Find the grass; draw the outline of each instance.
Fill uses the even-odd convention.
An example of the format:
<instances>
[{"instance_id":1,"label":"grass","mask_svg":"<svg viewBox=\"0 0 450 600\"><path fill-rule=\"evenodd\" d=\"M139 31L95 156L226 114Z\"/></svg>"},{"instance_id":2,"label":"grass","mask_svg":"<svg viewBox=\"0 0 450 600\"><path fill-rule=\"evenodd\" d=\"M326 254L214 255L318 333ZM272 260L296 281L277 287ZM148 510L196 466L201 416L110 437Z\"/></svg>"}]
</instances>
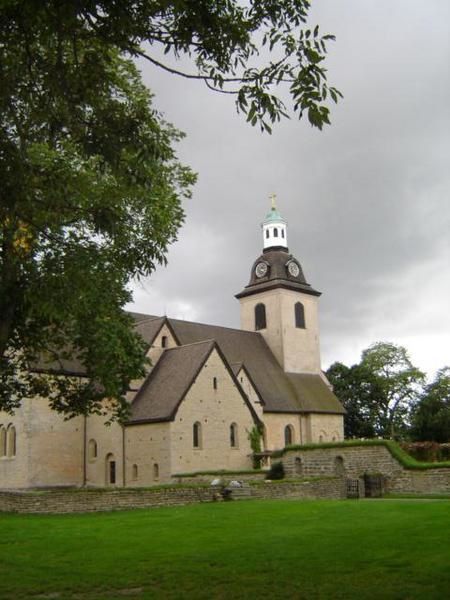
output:
<instances>
[{"instance_id":1,"label":"grass","mask_svg":"<svg viewBox=\"0 0 450 600\"><path fill-rule=\"evenodd\" d=\"M7 600L49 598L92 600L124 598L204 599L293 598L303 600L441 599L447 596L450 584L448 532L450 528L450 507L447 501L384 500L380 501L259 501L201 504L184 507L84 515L50 516L0 514L0 599Z\"/></svg>"}]
</instances>

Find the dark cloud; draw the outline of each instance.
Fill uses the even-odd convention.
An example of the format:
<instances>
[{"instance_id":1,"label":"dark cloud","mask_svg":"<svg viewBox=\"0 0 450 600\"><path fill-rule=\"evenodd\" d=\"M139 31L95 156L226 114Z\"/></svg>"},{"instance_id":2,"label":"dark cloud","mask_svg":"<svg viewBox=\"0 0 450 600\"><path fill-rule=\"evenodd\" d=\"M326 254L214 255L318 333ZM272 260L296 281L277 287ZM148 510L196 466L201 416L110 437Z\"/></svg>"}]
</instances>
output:
<instances>
[{"instance_id":1,"label":"dark cloud","mask_svg":"<svg viewBox=\"0 0 450 600\"><path fill-rule=\"evenodd\" d=\"M179 156L200 174L193 198L186 206L187 222L169 253L169 266L135 288L135 309L239 327L239 306L234 296L248 281L250 267L263 246L259 226L269 206L268 196L273 190L278 194L280 210L289 223L288 237L290 249L302 262L308 280L324 293L321 300L321 334L324 366L335 360L358 361L360 351L376 340L387 339L406 345L419 365L431 371L449 362L450 338L449 296L450 226L450 114L449 37L450 5L440 0L422 2L407 0L394 2L349 0L340 2L315 2L311 20L338 37L331 47L328 64L330 81L342 90L346 98L332 112L333 125L321 133L294 118L279 125L272 136L262 135L236 114L231 98L212 94L199 83L182 80L143 65L144 78L155 94L155 105L188 136L179 146Z\"/></svg>"}]
</instances>

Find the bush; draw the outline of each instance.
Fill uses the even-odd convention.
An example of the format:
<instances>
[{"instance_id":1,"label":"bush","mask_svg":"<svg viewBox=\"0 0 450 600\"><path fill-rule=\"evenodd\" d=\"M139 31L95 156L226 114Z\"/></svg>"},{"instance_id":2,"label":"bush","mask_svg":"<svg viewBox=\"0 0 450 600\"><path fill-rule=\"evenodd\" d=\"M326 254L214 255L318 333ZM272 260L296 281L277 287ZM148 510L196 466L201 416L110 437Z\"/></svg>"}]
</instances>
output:
<instances>
[{"instance_id":1,"label":"bush","mask_svg":"<svg viewBox=\"0 0 450 600\"><path fill-rule=\"evenodd\" d=\"M437 462L441 460L441 451L440 444L430 441L428 442L422 442L406 443L400 444L403 449L409 454L417 460L423 462Z\"/></svg>"},{"instance_id":2,"label":"bush","mask_svg":"<svg viewBox=\"0 0 450 600\"><path fill-rule=\"evenodd\" d=\"M276 462L272 464L270 469L266 477L266 479L271 480L279 480L284 479L285 475L284 467L282 462Z\"/></svg>"}]
</instances>

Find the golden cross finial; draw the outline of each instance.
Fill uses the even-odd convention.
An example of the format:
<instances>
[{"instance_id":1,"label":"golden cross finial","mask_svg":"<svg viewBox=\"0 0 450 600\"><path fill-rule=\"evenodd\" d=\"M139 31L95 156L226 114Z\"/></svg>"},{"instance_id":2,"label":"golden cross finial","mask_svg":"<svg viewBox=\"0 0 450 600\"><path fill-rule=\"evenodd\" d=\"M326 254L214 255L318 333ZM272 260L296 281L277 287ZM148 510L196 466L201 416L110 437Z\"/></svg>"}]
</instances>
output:
<instances>
[{"instance_id":1,"label":"golden cross finial","mask_svg":"<svg viewBox=\"0 0 450 600\"><path fill-rule=\"evenodd\" d=\"M272 210L275 210L276 208L276 195L277 194L273 193L270 195L270 199L272 204Z\"/></svg>"}]
</instances>

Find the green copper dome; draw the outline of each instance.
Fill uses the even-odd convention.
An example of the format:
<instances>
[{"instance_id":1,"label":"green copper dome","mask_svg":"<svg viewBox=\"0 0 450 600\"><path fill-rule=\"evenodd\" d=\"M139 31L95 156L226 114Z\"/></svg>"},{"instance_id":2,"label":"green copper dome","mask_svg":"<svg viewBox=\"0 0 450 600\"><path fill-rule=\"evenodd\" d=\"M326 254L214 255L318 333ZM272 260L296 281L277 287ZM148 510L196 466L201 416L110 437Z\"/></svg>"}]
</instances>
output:
<instances>
[{"instance_id":1,"label":"green copper dome","mask_svg":"<svg viewBox=\"0 0 450 600\"><path fill-rule=\"evenodd\" d=\"M272 207L270 211L267 214L264 220L264 224L271 222L280 222L285 223L285 221L280 214L276 208L277 207Z\"/></svg>"}]
</instances>

